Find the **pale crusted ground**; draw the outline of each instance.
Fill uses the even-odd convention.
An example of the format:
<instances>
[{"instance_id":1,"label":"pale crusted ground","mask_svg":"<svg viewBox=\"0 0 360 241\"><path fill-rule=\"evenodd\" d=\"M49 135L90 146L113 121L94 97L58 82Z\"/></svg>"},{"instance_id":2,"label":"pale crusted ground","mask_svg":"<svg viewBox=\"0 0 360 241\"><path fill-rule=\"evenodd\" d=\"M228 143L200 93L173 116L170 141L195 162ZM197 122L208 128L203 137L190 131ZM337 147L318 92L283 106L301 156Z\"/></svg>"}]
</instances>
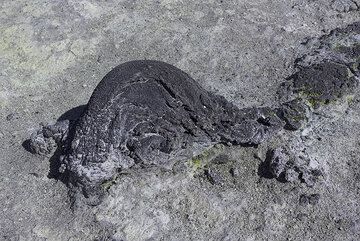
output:
<instances>
[{"instance_id":1,"label":"pale crusted ground","mask_svg":"<svg viewBox=\"0 0 360 241\"><path fill-rule=\"evenodd\" d=\"M293 71L292 66L301 42L306 37L316 37L360 19L358 9L347 0L328 1L322 0L262 1L168 1L2 1L0 11L0 110L2 118L0 130L1 143L0 174L0 240L91 240L109 237L128 240L347 240L359 240L360 227L359 146L359 100L356 96L348 110L336 120L332 119L314 131L313 138L308 143L308 151L327 164L329 174L322 184L311 189L297 184L283 184L272 180L260 179L256 172L267 146L276 145L276 140L257 149L247 148L226 150L240 173L234 180L230 178L222 185L213 185L203 178L180 172L175 174L154 170L128 175L119 180L119 184L110 189L111 197L95 209L71 213L65 185L47 177L50 158L34 156L22 148L22 143L41 121L52 122L67 110L85 103L98 82L111 68L125 61L136 59L156 59L168 62L188 72L206 88L222 95L240 106L269 105L275 102L276 87ZM320 202L315 205L299 205L299 196L304 193L321 193ZM352 7L333 7L350 3Z\"/></svg>"}]
</instances>

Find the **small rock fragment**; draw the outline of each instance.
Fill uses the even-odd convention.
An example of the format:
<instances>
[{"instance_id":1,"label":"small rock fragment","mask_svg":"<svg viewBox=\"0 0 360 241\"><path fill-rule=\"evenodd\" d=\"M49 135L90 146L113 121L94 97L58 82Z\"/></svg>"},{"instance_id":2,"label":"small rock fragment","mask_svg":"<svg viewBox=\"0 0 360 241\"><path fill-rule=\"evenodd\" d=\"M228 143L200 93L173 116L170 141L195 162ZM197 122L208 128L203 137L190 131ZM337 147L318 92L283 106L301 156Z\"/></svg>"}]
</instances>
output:
<instances>
[{"instance_id":1,"label":"small rock fragment","mask_svg":"<svg viewBox=\"0 0 360 241\"><path fill-rule=\"evenodd\" d=\"M29 145L31 151L36 154L45 155L49 154L55 150L59 144L61 144L66 139L69 127L69 123L68 119L63 121L59 121L52 125L51 124L45 125L40 125L43 127L36 132L32 134L30 138Z\"/></svg>"},{"instance_id":2,"label":"small rock fragment","mask_svg":"<svg viewBox=\"0 0 360 241\"><path fill-rule=\"evenodd\" d=\"M214 185L218 185L223 183L223 179L218 172L217 172L213 169L209 169L211 168L207 169L204 172L205 175L210 182L210 183Z\"/></svg>"},{"instance_id":3,"label":"small rock fragment","mask_svg":"<svg viewBox=\"0 0 360 241\"><path fill-rule=\"evenodd\" d=\"M301 99L296 99L282 104L278 111L278 113L279 117L283 119L286 123L285 128L289 130L297 130L301 128L306 122L307 120L307 116L308 108Z\"/></svg>"},{"instance_id":4,"label":"small rock fragment","mask_svg":"<svg viewBox=\"0 0 360 241\"><path fill-rule=\"evenodd\" d=\"M300 181L304 183L308 186L314 186L319 177L323 174L320 170L314 169L310 166L310 161L306 159L297 157L283 147L279 147L268 151L267 158L263 164L262 169L266 168L269 170L263 170L259 173L270 173L272 178L276 178L278 180L282 182L291 182Z\"/></svg>"},{"instance_id":5,"label":"small rock fragment","mask_svg":"<svg viewBox=\"0 0 360 241\"><path fill-rule=\"evenodd\" d=\"M239 175L239 170L237 168L233 167L230 169L230 173L232 177L238 177Z\"/></svg>"},{"instance_id":6,"label":"small rock fragment","mask_svg":"<svg viewBox=\"0 0 360 241\"><path fill-rule=\"evenodd\" d=\"M289 161L289 156L285 151L283 148L277 148L272 151L271 158L269 164L270 171L273 176L277 178L280 178L281 176L285 171L290 160Z\"/></svg>"},{"instance_id":7,"label":"small rock fragment","mask_svg":"<svg viewBox=\"0 0 360 241\"><path fill-rule=\"evenodd\" d=\"M9 121L16 119L19 119L19 117L17 113L10 113L10 114L6 116L6 120Z\"/></svg>"},{"instance_id":8,"label":"small rock fragment","mask_svg":"<svg viewBox=\"0 0 360 241\"><path fill-rule=\"evenodd\" d=\"M319 202L320 196L320 194L311 194L309 195L303 194L300 196L299 203L302 205L308 205L306 204L315 205Z\"/></svg>"},{"instance_id":9,"label":"small rock fragment","mask_svg":"<svg viewBox=\"0 0 360 241\"><path fill-rule=\"evenodd\" d=\"M306 184L306 185L310 187L314 186L316 182L322 174L323 173L319 170L315 170L306 168L306 166L302 166L302 168L300 168L301 172L301 175L300 180Z\"/></svg>"}]
</instances>

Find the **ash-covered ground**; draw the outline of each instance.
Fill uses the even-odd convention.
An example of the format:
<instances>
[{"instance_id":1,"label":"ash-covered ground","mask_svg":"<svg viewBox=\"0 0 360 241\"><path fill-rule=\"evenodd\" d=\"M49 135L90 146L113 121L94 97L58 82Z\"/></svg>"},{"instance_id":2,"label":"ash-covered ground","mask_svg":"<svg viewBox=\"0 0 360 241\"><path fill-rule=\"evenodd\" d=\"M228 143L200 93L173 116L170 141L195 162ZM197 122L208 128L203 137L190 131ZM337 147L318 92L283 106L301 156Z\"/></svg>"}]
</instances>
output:
<instances>
[{"instance_id":1,"label":"ash-covered ground","mask_svg":"<svg viewBox=\"0 0 360 241\"><path fill-rule=\"evenodd\" d=\"M348 44L358 61L359 34L350 39L332 35L330 31L337 28L344 29L350 24L360 20L360 3L356 0L318 1L210 1L206 2L182 1L51 1L5 1L1 2L0 29L0 110L2 118L0 130L1 143L0 174L0 240L360 240L360 129L360 100L358 87L341 97L324 99L312 89L310 94L301 88L308 83L304 79L293 86L297 94L308 96L306 104L312 108L312 114L301 128L295 131L283 130L270 140L257 146L246 147L217 145L199 156L175 165L171 171L159 168L133 169L123 172L112 181L103 184L108 196L96 207L74 204L68 194L68 188L56 174L57 163L51 152L48 156L34 155L27 151L26 139L37 129L40 122L54 123L57 119L77 118L80 108L74 108L86 104L92 92L103 76L120 63L137 59L154 59L167 62L187 72L205 89L223 96L240 108L279 105L279 87L284 82L289 83L300 67L308 67L310 63L317 63L332 50L348 53ZM288 155L306 157L306 166L315 171L316 181L312 182L296 165L281 164ZM355 65L348 65L348 69L360 68ZM311 71L306 72L302 76L313 75Z\"/></svg>"}]
</instances>

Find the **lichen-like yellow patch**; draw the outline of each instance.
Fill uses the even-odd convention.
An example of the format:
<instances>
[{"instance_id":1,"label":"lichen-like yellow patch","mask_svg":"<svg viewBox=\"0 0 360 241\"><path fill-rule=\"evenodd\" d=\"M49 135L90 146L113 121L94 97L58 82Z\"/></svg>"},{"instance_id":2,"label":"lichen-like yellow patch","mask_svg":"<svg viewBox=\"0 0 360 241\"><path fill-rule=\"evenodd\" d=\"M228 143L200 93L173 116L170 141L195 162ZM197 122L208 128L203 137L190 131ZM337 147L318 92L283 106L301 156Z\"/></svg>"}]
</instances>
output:
<instances>
[{"instance_id":1,"label":"lichen-like yellow patch","mask_svg":"<svg viewBox=\"0 0 360 241\"><path fill-rule=\"evenodd\" d=\"M203 170L215 156L216 156L224 149L224 145L218 144L206 150L202 153L201 154L196 156L189 160L189 163L188 161L189 166L193 172L197 172Z\"/></svg>"},{"instance_id":2,"label":"lichen-like yellow patch","mask_svg":"<svg viewBox=\"0 0 360 241\"><path fill-rule=\"evenodd\" d=\"M116 174L112 179L104 181L101 185L101 188L107 191L108 190L115 184L116 184L117 176Z\"/></svg>"}]
</instances>

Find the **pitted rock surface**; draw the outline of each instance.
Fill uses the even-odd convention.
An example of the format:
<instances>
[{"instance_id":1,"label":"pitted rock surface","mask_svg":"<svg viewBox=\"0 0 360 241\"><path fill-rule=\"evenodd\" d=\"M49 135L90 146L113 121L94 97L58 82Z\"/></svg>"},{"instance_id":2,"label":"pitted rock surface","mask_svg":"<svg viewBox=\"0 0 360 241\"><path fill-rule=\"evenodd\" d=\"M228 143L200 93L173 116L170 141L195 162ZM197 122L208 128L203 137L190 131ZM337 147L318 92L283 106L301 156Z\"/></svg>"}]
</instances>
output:
<instances>
[{"instance_id":1,"label":"pitted rock surface","mask_svg":"<svg viewBox=\"0 0 360 241\"><path fill-rule=\"evenodd\" d=\"M271 150L269 150L267 159L264 165L267 165L266 169L273 177L282 182L293 182L300 181L311 187L313 186L319 177L322 176L322 171L318 169L312 168L309 164L310 160L301 156L296 156L290 153L290 151L283 147L281 147Z\"/></svg>"}]
</instances>

